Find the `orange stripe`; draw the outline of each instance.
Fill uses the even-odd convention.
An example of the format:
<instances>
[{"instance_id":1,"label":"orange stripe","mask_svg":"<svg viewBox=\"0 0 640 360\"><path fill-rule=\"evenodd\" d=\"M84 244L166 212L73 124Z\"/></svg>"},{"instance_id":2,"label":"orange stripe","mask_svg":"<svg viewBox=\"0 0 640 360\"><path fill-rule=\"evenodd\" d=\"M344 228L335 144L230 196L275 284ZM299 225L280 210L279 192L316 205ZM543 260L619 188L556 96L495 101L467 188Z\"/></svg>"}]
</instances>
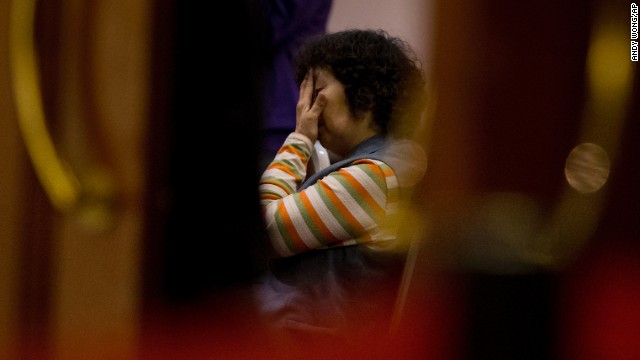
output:
<instances>
[{"instance_id":1,"label":"orange stripe","mask_svg":"<svg viewBox=\"0 0 640 360\"><path fill-rule=\"evenodd\" d=\"M287 173L288 174L297 178L298 176L293 171L291 168L281 163L276 163L269 167L270 171L272 169L278 169Z\"/></svg>"},{"instance_id":2,"label":"orange stripe","mask_svg":"<svg viewBox=\"0 0 640 360\"><path fill-rule=\"evenodd\" d=\"M396 175L395 174L392 169L387 169L383 171L383 174L385 178L390 178Z\"/></svg>"},{"instance_id":3,"label":"orange stripe","mask_svg":"<svg viewBox=\"0 0 640 360\"><path fill-rule=\"evenodd\" d=\"M353 186L356 191L361 197L373 210L378 216L382 216L385 212L383 208L379 205L377 203L369 192L353 175L346 171L341 171L346 181ZM366 165L369 167L380 176L384 175L375 169L379 169L376 165Z\"/></svg>"},{"instance_id":4,"label":"orange stripe","mask_svg":"<svg viewBox=\"0 0 640 360\"><path fill-rule=\"evenodd\" d=\"M282 219L285 228L295 247L297 252L305 251L310 249L301 239L301 237L297 231L285 206L283 201L279 205L278 203L277 211L280 215Z\"/></svg>"},{"instance_id":5,"label":"orange stripe","mask_svg":"<svg viewBox=\"0 0 640 360\"><path fill-rule=\"evenodd\" d=\"M295 146L291 145L288 145L283 147L276 153L279 154L286 152L290 152L302 159L306 159L307 157L307 155L300 152Z\"/></svg>"},{"instance_id":6,"label":"orange stripe","mask_svg":"<svg viewBox=\"0 0 640 360\"><path fill-rule=\"evenodd\" d=\"M357 233L362 233L366 230L362 226L351 213L349 210L328 186L323 181L319 181L319 183L323 189L326 196L330 199L331 203L335 206L337 210L346 220L352 228L354 228Z\"/></svg>"},{"instance_id":7,"label":"orange stripe","mask_svg":"<svg viewBox=\"0 0 640 360\"><path fill-rule=\"evenodd\" d=\"M282 186L283 181L278 179L273 179L275 178L271 177L261 181L261 185L271 185L275 186L279 188L282 188L281 184Z\"/></svg>"},{"instance_id":8,"label":"orange stripe","mask_svg":"<svg viewBox=\"0 0 640 360\"><path fill-rule=\"evenodd\" d=\"M397 186L391 189L388 189L387 194L387 203L397 202L398 201L399 191L398 187ZM390 168L386 168L386 170L384 170L385 180L388 178L394 177L395 175L394 171ZM395 179L396 185L398 181L397 178Z\"/></svg>"},{"instance_id":9,"label":"orange stripe","mask_svg":"<svg viewBox=\"0 0 640 360\"><path fill-rule=\"evenodd\" d=\"M323 221L312 204L307 194L304 191L300 193L300 199L314 224L318 227L322 235L322 239L327 239L327 242L333 242L332 240L335 236L331 233L329 229Z\"/></svg>"},{"instance_id":10,"label":"orange stripe","mask_svg":"<svg viewBox=\"0 0 640 360\"><path fill-rule=\"evenodd\" d=\"M286 182L284 182L280 180L275 180L272 178L268 178L267 180L263 180L260 185L270 185L274 186L288 194L292 192L292 190L287 186L285 186L289 184ZM263 192L267 193L272 191L274 190L264 190Z\"/></svg>"},{"instance_id":11,"label":"orange stripe","mask_svg":"<svg viewBox=\"0 0 640 360\"><path fill-rule=\"evenodd\" d=\"M260 199L261 200L277 200L282 198L274 194L261 194Z\"/></svg>"}]
</instances>

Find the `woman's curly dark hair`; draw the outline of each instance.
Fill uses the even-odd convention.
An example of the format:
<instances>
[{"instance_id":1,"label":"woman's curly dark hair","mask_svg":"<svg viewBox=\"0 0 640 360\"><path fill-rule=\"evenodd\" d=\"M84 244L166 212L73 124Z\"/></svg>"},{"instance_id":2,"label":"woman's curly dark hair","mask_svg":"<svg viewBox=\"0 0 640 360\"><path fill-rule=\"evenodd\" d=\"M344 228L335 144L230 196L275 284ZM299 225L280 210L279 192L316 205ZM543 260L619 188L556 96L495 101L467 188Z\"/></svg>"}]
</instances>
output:
<instances>
[{"instance_id":1,"label":"woman's curly dark hair","mask_svg":"<svg viewBox=\"0 0 640 360\"><path fill-rule=\"evenodd\" d=\"M349 108L356 117L368 111L372 111L374 121L379 125L384 133L395 132L402 132L403 125L415 124L419 120L425 105L425 82L420 62L408 44L399 38L391 36L383 30L352 29L321 35L308 39L297 52L295 59L296 80L299 85L310 68L322 68L330 71L336 79L343 84Z\"/></svg>"}]
</instances>

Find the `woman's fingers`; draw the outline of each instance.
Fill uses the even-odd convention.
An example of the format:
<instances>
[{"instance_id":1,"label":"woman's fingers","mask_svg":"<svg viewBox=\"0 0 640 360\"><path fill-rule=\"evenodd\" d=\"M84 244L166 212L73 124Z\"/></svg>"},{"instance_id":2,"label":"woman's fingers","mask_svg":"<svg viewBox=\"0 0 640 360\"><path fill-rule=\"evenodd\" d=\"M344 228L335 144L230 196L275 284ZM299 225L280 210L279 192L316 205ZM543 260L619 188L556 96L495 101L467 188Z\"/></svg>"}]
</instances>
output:
<instances>
[{"instance_id":1,"label":"woman's fingers","mask_svg":"<svg viewBox=\"0 0 640 360\"><path fill-rule=\"evenodd\" d=\"M314 93L315 97L314 101L309 111L316 119L319 117L326 104L326 99L323 93L321 92L316 92L318 93Z\"/></svg>"},{"instance_id":2,"label":"woman's fingers","mask_svg":"<svg viewBox=\"0 0 640 360\"><path fill-rule=\"evenodd\" d=\"M302 81L300 88L300 96L296 110L297 114L296 119L296 131L305 135L315 142L318 134L318 119L327 101L321 93L315 94L314 91L314 87L313 70L310 70ZM313 99L317 95L319 99Z\"/></svg>"},{"instance_id":3,"label":"woman's fingers","mask_svg":"<svg viewBox=\"0 0 640 360\"><path fill-rule=\"evenodd\" d=\"M300 91L299 104L304 105L303 108L307 109L312 106L313 102L314 78L313 69L310 69L303 80L300 87Z\"/></svg>"}]
</instances>

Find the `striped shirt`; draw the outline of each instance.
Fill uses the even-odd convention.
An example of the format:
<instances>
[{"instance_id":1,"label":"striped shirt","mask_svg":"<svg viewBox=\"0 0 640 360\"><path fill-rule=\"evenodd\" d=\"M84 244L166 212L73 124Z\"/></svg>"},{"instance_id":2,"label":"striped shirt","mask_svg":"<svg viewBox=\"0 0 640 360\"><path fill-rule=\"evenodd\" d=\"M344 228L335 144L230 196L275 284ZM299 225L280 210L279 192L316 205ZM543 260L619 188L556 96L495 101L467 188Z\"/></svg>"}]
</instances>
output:
<instances>
[{"instance_id":1,"label":"striped shirt","mask_svg":"<svg viewBox=\"0 0 640 360\"><path fill-rule=\"evenodd\" d=\"M307 165L314 146L306 136L293 132L288 137L273 161L265 171L260 180L260 200L267 229L274 251L281 256L289 256L314 249L359 244L365 244L371 248L382 247L396 238L390 219L398 213L399 201L399 187L395 173L388 165L381 161L373 159L360 159L326 176L313 185L301 191L297 190L305 179Z\"/></svg>"}]
</instances>

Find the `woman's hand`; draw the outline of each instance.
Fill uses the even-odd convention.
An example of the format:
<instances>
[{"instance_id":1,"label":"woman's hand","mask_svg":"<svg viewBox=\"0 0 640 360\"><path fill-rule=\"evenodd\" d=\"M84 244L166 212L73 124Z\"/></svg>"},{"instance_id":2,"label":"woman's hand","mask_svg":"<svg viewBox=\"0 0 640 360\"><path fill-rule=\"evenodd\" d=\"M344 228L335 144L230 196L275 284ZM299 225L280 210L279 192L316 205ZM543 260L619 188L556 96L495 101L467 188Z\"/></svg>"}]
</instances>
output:
<instances>
[{"instance_id":1,"label":"woman's hand","mask_svg":"<svg viewBox=\"0 0 640 360\"><path fill-rule=\"evenodd\" d=\"M300 86L300 94L296 109L296 127L295 131L308 137L313 142L317 141L318 133L318 120L327 101L321 91L316 93L314 86L315 84L313 70L312 68L306 75Z\"/></svg>"}]
</instances>

